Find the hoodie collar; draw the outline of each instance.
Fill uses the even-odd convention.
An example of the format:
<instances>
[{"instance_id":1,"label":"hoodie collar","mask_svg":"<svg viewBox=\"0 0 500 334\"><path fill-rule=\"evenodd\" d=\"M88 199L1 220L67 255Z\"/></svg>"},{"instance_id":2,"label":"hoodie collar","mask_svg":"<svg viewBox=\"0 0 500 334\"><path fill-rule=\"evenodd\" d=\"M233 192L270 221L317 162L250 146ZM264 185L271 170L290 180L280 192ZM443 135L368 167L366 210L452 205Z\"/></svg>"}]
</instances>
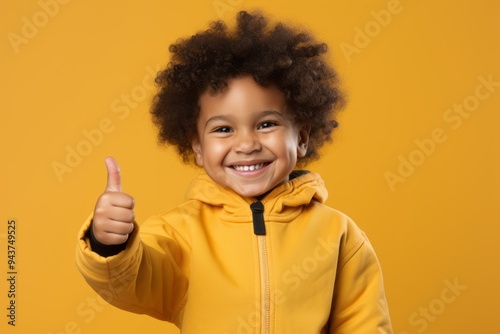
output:
<instances>
[{"instance_id":1,"label":"hoodie collar","mask_svg":"<svg viewBox=\"0 0 500 334\"><path fill-rule=\"evenodd\" d=\"M295 218L302 210L303 206L307 205L313 201L323 203L326 201L328 194L323 181L317 173L306 171L293 171L289 181L275 188L259 200L264 204L264 216L267 221L287 222ZM230 189L222 187L216 183L203 171L194 179L186 195L188 200L196 200L204 203L219 211L218 214L221 219L236 222L248 222L252 221L252 216L250 205L257 200L256 198L242 197Z\"/></svg>"}]
</instances>

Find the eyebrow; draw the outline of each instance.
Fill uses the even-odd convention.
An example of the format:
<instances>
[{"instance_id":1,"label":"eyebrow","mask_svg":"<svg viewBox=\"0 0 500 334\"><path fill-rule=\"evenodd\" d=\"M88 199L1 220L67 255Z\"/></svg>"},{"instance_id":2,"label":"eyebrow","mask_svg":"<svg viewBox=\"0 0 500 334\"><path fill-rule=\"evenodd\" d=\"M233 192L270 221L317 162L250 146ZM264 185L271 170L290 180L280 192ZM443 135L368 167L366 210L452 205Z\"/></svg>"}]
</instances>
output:
<instances>
[{"instance_id":1,"label":"eyebrow","mask_svg":"<svg viewBox=\"0 0 500 334\"><path fill-rule=\"evenodd\" d=\"M275 116L283 120L286 120L286 117L280 112L276 110L267 110L260 113L259 117ZM216 121L227 121L232 117L230 116L220 115L209 118L206 122L204 128L206 129L209 124Z\"/></svg>"},{"instance_id":2,"label":"eyebrow","mask_svg":"<svg viewBox=\"0 0 500 334\"><path fill-rule=\"evenodd\" d=\"M285 115L280 112L276 110L271 110L267 111L263 111L261 114L261 116L265 117L270 116L276 116L284 120L286 119Z\"/></svg>"},{"instance_id":3,"label":"eyebrow","mask_svg":"<svg viewBox=\"0 0 500 334\"><path fill-rule=\"evenodd\" d=\"M228 119L229 118L223 115L218 115L220 116L215 116L210 118L205 122L204 129L206 129L210 123L217 121L227 121Z\"/></svg>"}]
</instances>

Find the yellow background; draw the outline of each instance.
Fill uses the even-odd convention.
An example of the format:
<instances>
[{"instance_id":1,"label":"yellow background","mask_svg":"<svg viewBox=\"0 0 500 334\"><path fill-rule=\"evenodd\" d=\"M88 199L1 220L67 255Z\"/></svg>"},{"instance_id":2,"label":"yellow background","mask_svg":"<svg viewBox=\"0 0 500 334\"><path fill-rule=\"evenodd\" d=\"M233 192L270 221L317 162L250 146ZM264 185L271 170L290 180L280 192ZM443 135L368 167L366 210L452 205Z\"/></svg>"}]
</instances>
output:
<instances>
[{"instance_id":1,"label":"yellow background","mask_svg":"<svg viewBox=\"0 0 500 334\"><path fill-rule=\"evenodd\" d=\"M75 235L105 186L104 157L114 155L122 167L124 189L135 197L138 221L182 202L184 191L197 170L184 166L170 150L158 147L148 112L153 72L168 62L168 45L205 27L208 22L219 18L232 19L237 10L260 8L278 18L299 22L331 46L333 60L349 93L349 103L340 118L341 127L321 160L309 167L322 174L330 191L329 204L349 214L368 233L382 264L395 333L500 333L498 317L500 295L498 235L500 192L499 108L500 104L500 45L500 2L492 0L438 1L421 0L319 1L208 0L204 1L105 1L3 0L0 5L0 265L2 269L0 295L0 333L178 333L172 325L143 316L126 313L104 303L85 283L74 266ZM7 325L7 220L15 217L17 223L17 256L18 284L16 328ZM460 119L448 109L465 103L472 111ZM69 150L78 150L87 156L70 160L71 168L66 161ZM418 166L406 170L402 161L411 159ZM401 174L391 185L386 175L397 175L399 167ZM497 86L481 86L481 79L495 82ZM427 143L427 154L416 142ZM58 174L53 166L68 166ZM94 134L92 146L85 135ZM449 284L459 287L450 291Z\"/></svg>"}]
</instances>

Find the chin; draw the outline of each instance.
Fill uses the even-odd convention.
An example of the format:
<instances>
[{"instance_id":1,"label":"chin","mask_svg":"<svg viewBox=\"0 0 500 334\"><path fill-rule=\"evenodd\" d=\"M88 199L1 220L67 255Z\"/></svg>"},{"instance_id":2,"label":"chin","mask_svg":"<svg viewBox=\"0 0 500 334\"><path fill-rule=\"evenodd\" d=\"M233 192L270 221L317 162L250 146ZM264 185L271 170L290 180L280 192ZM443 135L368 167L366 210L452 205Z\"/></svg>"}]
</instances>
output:
<instances>
[{"instance_id":1,"label":"chin","mask_svg":"<svg viewBox=\"0 0 500 334\"><path fill-rule=\"evenodd\" d=\"M246 197L255 198L264 195L268 193L276 187L280 185L282 183L279 183L275 185L268 184L252 185L240 185L240 186L236 188L232 188L233 190L241 196Z\"/></svg>"},{"instance_id":2,"label":"chin","mask_svg":"<svg viewBox=\"0 0 500 334\"><path fill-rule=\"evenodd\" d=\"M265 193L261 192L245 192L237 191L238 194L243 197L254 198L258 197L263 194Z\"/></svg>"},{"instance_id":3,"label":"chin","mask_svg":"<svg viewBox=\"0 0 500 334\"><path fill-rule=\"evenodd\" d=\"M267 191L268 190L264 191L261 189L232 189L241 196L244 197L257 197L266 193Z\"/></svg>"}]
</instances>

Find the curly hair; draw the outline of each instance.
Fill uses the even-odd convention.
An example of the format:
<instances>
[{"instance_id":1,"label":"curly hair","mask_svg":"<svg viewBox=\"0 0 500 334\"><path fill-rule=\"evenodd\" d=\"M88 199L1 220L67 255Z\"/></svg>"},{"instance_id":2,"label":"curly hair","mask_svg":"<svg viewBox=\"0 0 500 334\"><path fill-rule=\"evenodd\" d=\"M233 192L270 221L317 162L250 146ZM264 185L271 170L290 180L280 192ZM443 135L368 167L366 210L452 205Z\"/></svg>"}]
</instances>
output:
<instances>
[{"instance_id":1,"label":"curly hair","mask_svg":"<svg viewBox=\"0 0 500 334\"><path fill-rule=\"evenodd\" d=\"M192 140L197 136L197 120L199 113L199 96L205 92L216 94L226 87L228 79L248 75L252 76L256 82L264 87L271 84L276 85L284 94L286 102L294 114L296 123L308 125L310 129L309 147L305 156L298 159L297 164L302 165L319 158L319 150L325 142L332 142L332 132L338 125L335 116L345 103L344 94L340 91L338 76L326 60L327 44L316 42L309 33L295 29L282 23L278 23L268 28L268 19L261 14L242 11L237 14L235 29L231 32L223 21L216 21L211 23L208 30L200 32L186 39L181 39L169 47L172 57L166 68L159 72L155 80L160 89L153 100L151 112L154 124L159 128L158 138L159 142L174 145L185 163L194 162L194 154L191 145Z\"/></svg>"}]
</instances>

